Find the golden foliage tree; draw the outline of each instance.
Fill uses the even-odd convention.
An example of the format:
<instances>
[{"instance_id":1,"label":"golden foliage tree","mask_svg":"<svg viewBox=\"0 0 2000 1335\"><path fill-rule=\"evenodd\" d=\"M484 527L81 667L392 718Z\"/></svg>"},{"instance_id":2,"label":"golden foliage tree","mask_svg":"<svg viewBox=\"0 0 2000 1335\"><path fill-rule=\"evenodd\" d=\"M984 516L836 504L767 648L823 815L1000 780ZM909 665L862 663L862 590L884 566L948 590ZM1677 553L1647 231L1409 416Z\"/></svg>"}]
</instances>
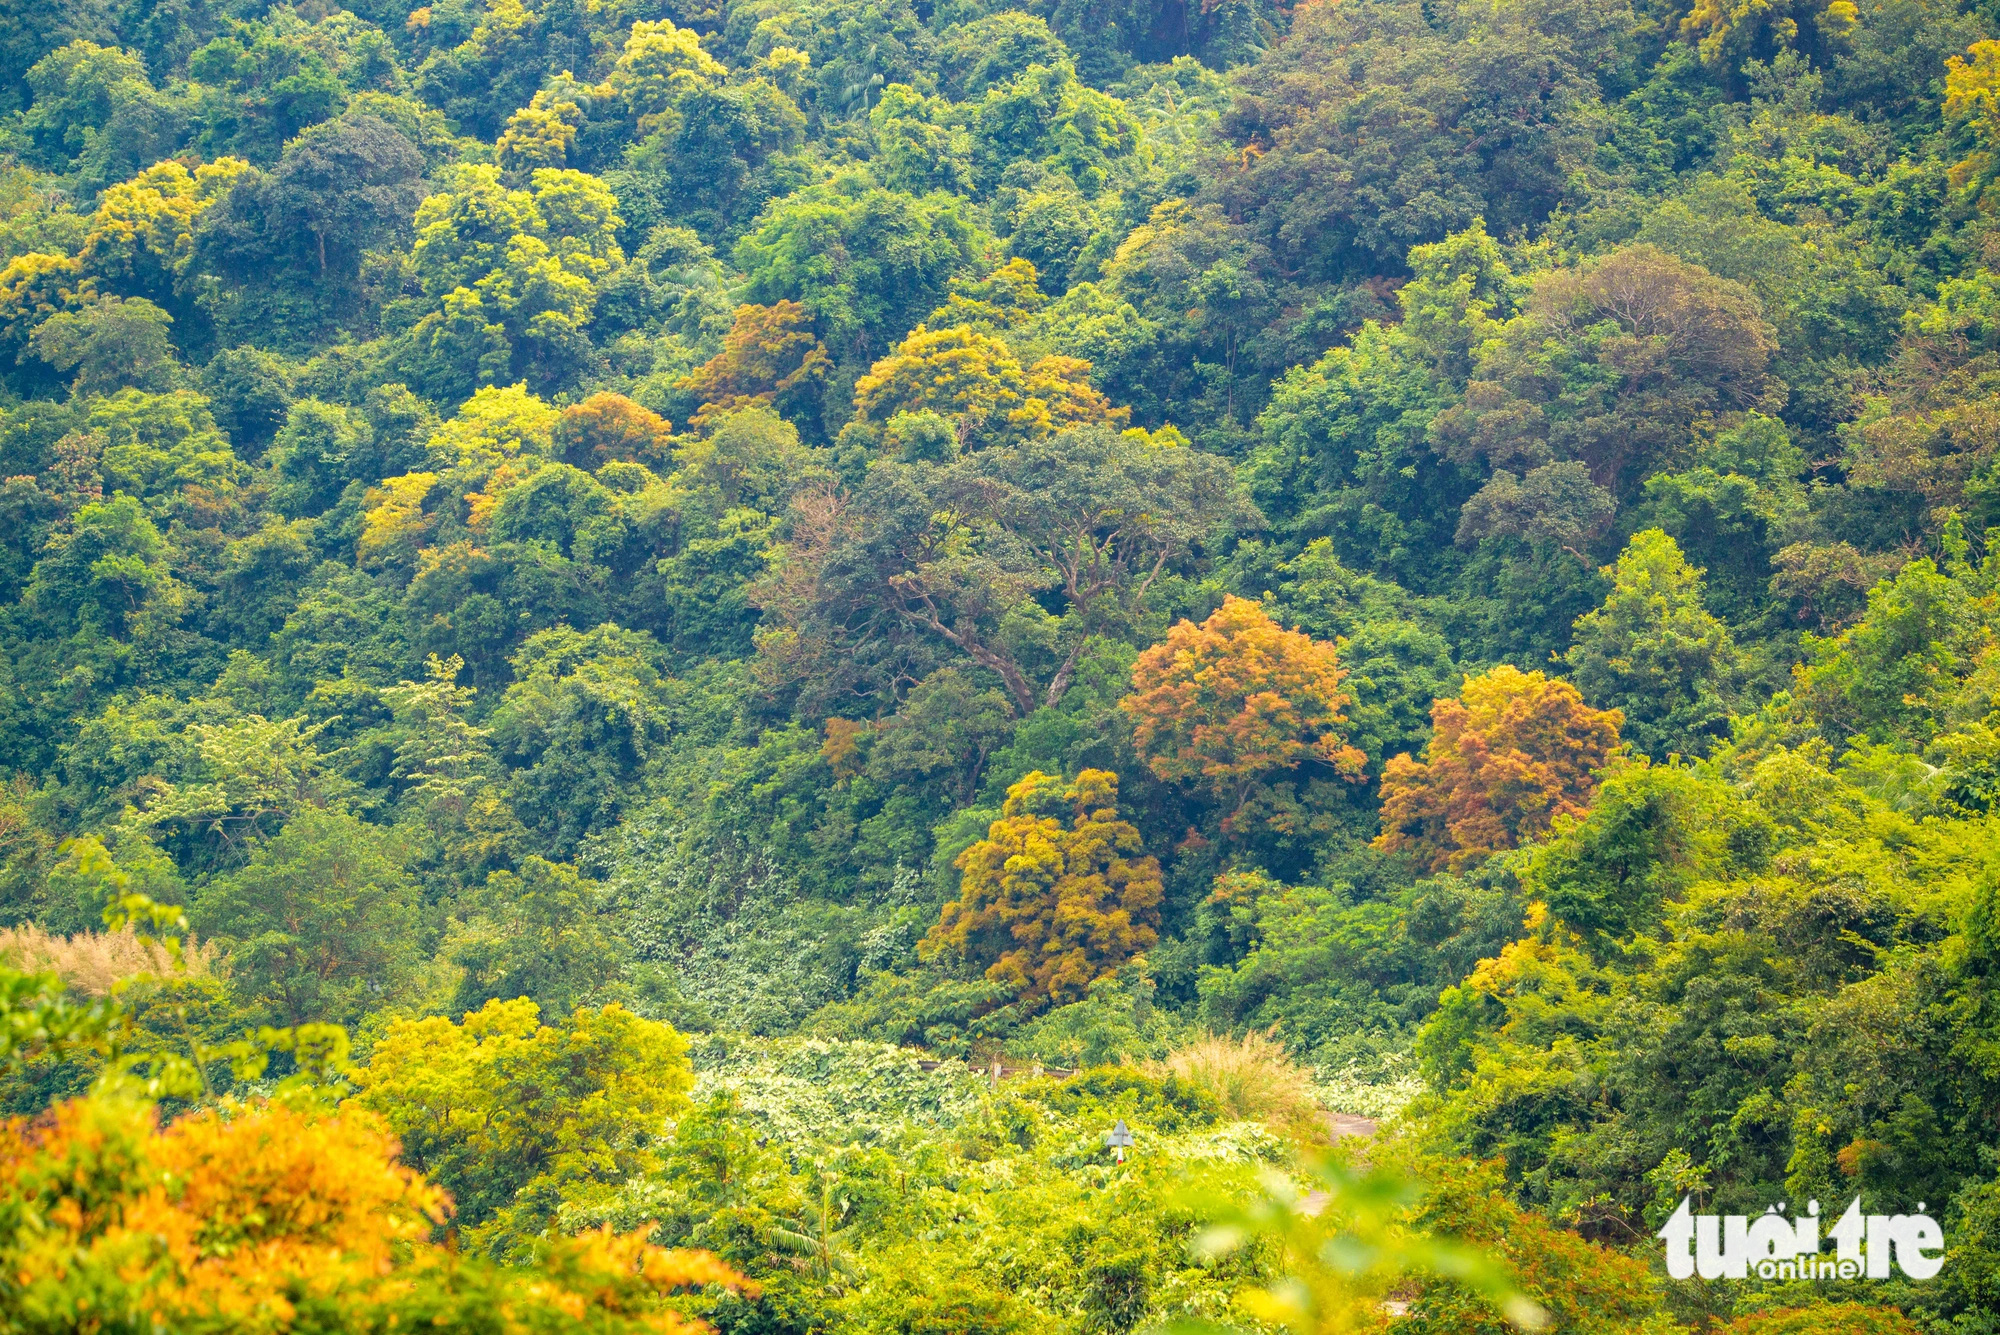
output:
<instances>
[{"instance_id":1,"label":"golden foliage tree","mask_svg":"<svg viewBox=\"0 0 2000 1335\"><path fill-rule=\"evenodd\" d=\"M563 168L575 146L578 130L584 118L578 103L546 88L537 93L529 106L516 111L509 119L497 145L498 156L503 167L512 172L527 173L539 168Z\"/></svg>"},{"instance_id":2,"label":"golden foliage tree","mask_svg":"<svg viewBox=\"0 0 2000 1335\"><path fill-rule=\"evenodd\" d=\"M1859 23L1859 10L1854 0L1797 0L1769 3L1741 0L1695 0L1678 24L1682 38L1693 41L1703 62L1715 68L1736 68L1758 48L1790 49L1808 54L1840 50Z\"/></svg>"},{"instance_id":3,"label":"golden foliage tree","mask_svg":"<svg viewBox=\"0 0 2000 1335\"><path fill-rule=\"evenodd\" d=\"M1028 369L1026 402L1010 416L1010 426L1032 435L1048 435L1074 426L1099 425L1120 429L1130 424L1130 407L1116 406L1089 382L1093 363L1081 358L1053 355L1041 358Z\"/></svg>"},{"instance_id":4,"label":"golden foliage tree","mask_svg":"<svg viewBox=\"0 0 2000 1335\"><path fill-rule=\"evenodd\" d=\"M656 467L666 464L671 448L671 422L625 396L613 393L599 393L563 409L554 431L554 446L560 458L577 467L593 470L603 464L617 460L635 461Z\"/></svg>"},{"instance_id":5,"label":"golden foliage tree","mask_svg":"<svg viewBox=\"0 0 2000 1335\"><path fill-rule=\"evenodd\" d=\"M698 397L705 407L696 416L697 426L716 414L758 403L771 405L788 418L815 411L831 366L830 356L815 332L813 314L800 302L781 300L770 306L744 305L737 308L731 331L724 337L722 350L681 382L681 388Z\"/></svg>"},{"instance_id":6,"label":"golden foliage tree","mask_svg":"<svg viewBox=\"0 0 2000 1335\"><path fill-rule=\"evenodd\" d=\"M25 350L35 329L54 315L79 305L79 288L83 282L80 264L70 256L30 252L13 257L0 271L0 348L16 358Z\"/></svg>"},{"instance_id":7,"label":"golden foliage tree","mask_svg":"<svg viewBox=\"0 0 2000 1335\"><path fill-rule=\"evenodd\" d=\"M932 328L963 325L1003 331L1033 318L1048 305L1048 297L1039 288L1039 274L1032 262L1016 256L981 280L955 282L951 296L923 322Z\"/></svg>"},{"instance_id":8,"label":"golden foliage tree","mask_svg":"<svg viewBox=\"0 0 2000 1335\"><path fill-rule=\"evenodd\" d=\"M920 326L856 383L855 410L865 420L885 422L900 412L934 411L961 422L961 435L998 425L1023 405L1028 395L1026 373L1008 345L999 338L964 325L934 330Z\"/></svg>"},{"instance_id":9,"label":"golden foliage tree","mask_svg":"<svg viewBox=\"0 0 2000 1335\"><path fill-rule=\"evenodd\" d=\"M636 22L603 89L638 119L642 130L648 130L677 102L685 90L703 83L721 83L727 76L725 68L700 46L697 34L666 19Z\"/></svg>"},{"instance_id":10,"label":"golden foliage tree","mask_svg":"<svg viewBox=\"0 0 2000 1335\"><path fill-rule=\"evenodd\" d=\"M1581 815L1597 788L1597 773L1619 748L1620 711L1589 708L1574 685L1504 664L1479 677L1468 677L1458 697L1437 700L1432 709L1433 736L1420 763L1403 754L1387 762L1382 779L1382 832L1375 846L1412 853L1434 869L1458 868L1494 852L1515 847L1548 831L1557 815Z\"/></svg>"},{"instance_id":11,"label":"golden foliage tree","mask_svg":"<svg viewBox=\"0 0 2000 1335\"><path fill-rule=\"evenodd\" d=\"M0 1325L9 1330L169 1330L188 1335L442 1328L483 1330L508 1335L573 1329L691 1335L702 1327L662 1307L660 1297L676 1287L741 1280L707 1252L671 1252L607 1231L550 1242L532 1266L507 1270L472 1261L428 1240L451 1206L443 1193L397 1161L397 1143L375 1116L356 1109L331 1116L272 1102L200 1112L159 1127L151 1105L110 1092L59 1105L43 1118L0 1124Z\"/></svg>"},{"instance_id":12,"label":"golden foliage tree","mask_svg":"<svg viewBox=\"0 0 2000 1335\"><path fill-rule=\"evenodd\" d=\"M1973 43L1963 56L1951 56L1947 62L1943 113L1946 124L1970 149L1969 154L1951 167L1953 184L1982 183L1994 176L1996 153L2000 148L2000 41L1987 40Z\"/></svg>"},{"instance_id":13,"label":"golden foliage tree","mask_svg":"<svg viewBox=\"0 0 2000 1335\"><path fill-rule=\"evenodd\" d=\"M440 476L432 472L416 472L385 480L379 486L369 489L364 496L362 530L357 542L357 562L361 568L413 567L443 517L434 509L426 511L425 506L439 486Z\"/></svg>"},{"instance_id":14,"label":"golden foliage tree","mask_svg":"<svg viewBox=\"0 0 2000 1335\"><path fill-rule=\"evenodd\" d=\"M451 418L438 425L425 446L430 464L441 469L456 469L469 478L483 477L501 464L524 455L545 459L552 453L555 430L562 413L519 383L511 386L488 386L475 391Z\"/></svg>"},{"instance_id":15,"label":"golden foliage tree","mask_svg":"<svg viewBox=\"0 0 2000 1335\"><path fill-rule=\"evenodd\" d=\"M884 424L899 413L931 411L955 420L962 440L982 436L982 443L1044 437L1071 427L1090 425L1122 427L1130 421L1130 409L1115 406L1090 383L1091 362L1079 358L1048 355L1026 369L1006 341L977 327L963 325L937 329L920 326L855 384L855 408L861 419Z\"/></svg>"},{"instance_id":16,"label":"golden foliage tree","mask_svg":"<svg viewBox=\"0 0 2000 1335\"><path fill-rule=\"evenodd\" d=\"M85 272L121 292L170 300L192 245L193 230L200 217L250 165L241 159L225 157L190 172L181 162L167 161L103 192L78 258Z\"/></svg>"},{"instance_id":17,"label":"golden foliage tree","mask_svg":"<svg viewBox=\"0 0 2000 1335\"><path fill-rule=\"evenodd\" d=\"M1133 691L1119 706L1134 722L1134 744L1161 780L1205 788L1225 811L1224 833L1238 832L1253 807L1268 807L1269 785L1312 767L1350 778L1359 777L1366 758L1345 740L1343 707L1352 700L1340 687L1345 675L1334 645L1276 625L1255 601L1226 596L1224 605L1199 626L1185 620L1173 626L1165 640L1142 653L1133 667ZM1297 818L1282 801L1266 815L1281 830Z\"/></svg>"},{"instance_id":18,"label":"golden foliage tree","mask_svg":"<svg viewBox=\"0 0 2000 1335\"><path fill-rule=\"evenodd\" d=\"M962 876L960 900L947 904L919 950L928 959L948 950L984 966L987 979L1012 986L1030 1005L1061 1004L1083 997L1090 983L1157 942L1163 884L1157 858L1143 855L1138 829L1117 816L1117 775L1105 770L1083 770L1074 783L1033 771L1009 789L1000 819L956 861Z\"/></svg>"}]
</instances>

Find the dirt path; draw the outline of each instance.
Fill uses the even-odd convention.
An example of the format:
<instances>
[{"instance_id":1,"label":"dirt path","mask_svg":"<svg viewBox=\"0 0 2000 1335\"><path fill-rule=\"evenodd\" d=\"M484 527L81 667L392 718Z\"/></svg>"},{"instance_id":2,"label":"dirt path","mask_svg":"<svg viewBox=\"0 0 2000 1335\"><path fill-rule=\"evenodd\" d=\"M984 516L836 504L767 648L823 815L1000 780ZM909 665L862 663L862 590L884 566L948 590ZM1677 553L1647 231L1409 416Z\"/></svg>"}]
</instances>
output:
<instances>
[{"instance_id":1,"label":"dirt path","mask_svg":"<svg viewBox=\"0 0 2000 1335\"><path fill-rule=\"evenodd\" d=\"M1344 1113L1324 1112L1323 1116L1333 1140L1338 1141L1352 1137L1372 1141L1378 1130L1377 1120ZM1329 1199L1328 1193L1317 1189L1301 1199L1297 1207L1301 1214L1316 1216L1324 1209Z\"/></svg>"},{"instance_id":2,"label":"dirt path","mask_svg":"<svg viewBox=\"0 0 2000 1335\"><path fill-rule=\"evenodd\" d=\"M1378 1127L1377 1120L1349 1114L1328 1112L1323 1114L1334 1140L1356 1137L1366 1140L1373 1139L1377 1133Z\"/></svg>"}]
</instances>

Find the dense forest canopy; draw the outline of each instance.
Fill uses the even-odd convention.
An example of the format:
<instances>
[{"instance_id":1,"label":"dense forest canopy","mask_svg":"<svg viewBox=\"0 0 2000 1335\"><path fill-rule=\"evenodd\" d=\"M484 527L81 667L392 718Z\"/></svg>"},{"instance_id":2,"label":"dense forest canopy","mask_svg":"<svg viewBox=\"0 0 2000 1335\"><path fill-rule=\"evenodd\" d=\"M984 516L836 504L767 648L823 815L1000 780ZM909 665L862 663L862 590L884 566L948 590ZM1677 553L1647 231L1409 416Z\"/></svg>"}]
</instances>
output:
<instances>
[{"instance_id":1,"label":"dense forest canopy","mask_svg":"<svg viewBox=\"0 0 2000 1335\"><path fill-rule=\"evenodd\" d=\"M712 0L0 0L0 1010L0 1097L19 1115L0 1147L0 1332L84 1329L94 1301L181 1329L505 1328L755 1332L1130 1331L1196 1318L1302 1331L1395 1328L1487 1332L1538 1304L1557 1330L1995 1331L2000 1322L2000 7L1976 0ZM1935 1214L1948 1242L1938 1279L1837 1284L1669 1282L1652 1237L1683 1199L1716 1214L1861 1194L1871 1214ZM1368 1175L1314 1158L1331 1112L1381 1121ZM1315 1248L1344 1228L1395 1262L1349 1274ZM1307 1223L1259 1165L1334 1203ZM1430 1237L1469 1240L1500 1268L1456 1267ZM1103 1148L1115 1119L1137 1135L1129 1165Z\"/></svg>"}]
</instances>

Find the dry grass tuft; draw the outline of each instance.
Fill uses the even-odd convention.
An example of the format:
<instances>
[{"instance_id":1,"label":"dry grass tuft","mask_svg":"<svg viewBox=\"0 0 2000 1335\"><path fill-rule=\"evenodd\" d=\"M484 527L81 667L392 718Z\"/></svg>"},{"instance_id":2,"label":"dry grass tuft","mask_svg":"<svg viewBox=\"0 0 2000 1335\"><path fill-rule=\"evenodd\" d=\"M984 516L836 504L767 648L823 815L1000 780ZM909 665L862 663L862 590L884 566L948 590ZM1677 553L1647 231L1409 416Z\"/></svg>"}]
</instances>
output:
<instances>
[{"instance_id":1,"label":"dry grass tuft","mask_svg":"<svg viewBox=\"0 0 2000 1335\"><path fill-rule=\"evenodd\" d=\"M0 929L0 964L26 972L54 972L68 988L92 997L108 996L118 982L143 975L167 976L175 971L172 956L163 944L141 942L132 928L106 933L82 933L71 937L53 936L30 924L21 928ZM210 973L217 951L213 944L197 944L191 937L184 946L185 971L193 977Z\"/></svg>"},{"instance_id":2,"label":"dry grass tuft","mask_svg":"<svg viewBox=\"0 0 2000 1335\"><path fill-rule=\"evenodd\" d=\"M1323 1141L1327 1135L1327 1122L1316 1098L1311 1074L1296 1065L1282 1045L1266 1034L1252 1031L1239 1038L1205 1036L1175 1050L1155 1067L1159 1074L1176 1076L1213 1094L1228 1116L1240 1120L1262 1122L1274 1132L1301 1143Z\"/></svg>"}]
</instances>

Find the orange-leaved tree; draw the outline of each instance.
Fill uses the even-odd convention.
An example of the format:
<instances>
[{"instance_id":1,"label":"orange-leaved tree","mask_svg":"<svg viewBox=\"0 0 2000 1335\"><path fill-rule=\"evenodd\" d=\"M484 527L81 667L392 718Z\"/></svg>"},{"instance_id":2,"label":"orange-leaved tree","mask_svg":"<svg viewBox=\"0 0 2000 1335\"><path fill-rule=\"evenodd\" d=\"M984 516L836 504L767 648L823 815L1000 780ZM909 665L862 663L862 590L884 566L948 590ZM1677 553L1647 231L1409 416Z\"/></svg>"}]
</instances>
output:
<instances>
[{"instance_id":1,"label":"orange-leaved tree","mask_svg":"<svg viewBox=\"0 0 2000 1335\"><path fill-rule=\"evenodd\" d=\"M812 313L801 303L782 299L771 306L744 305L737 308L732 329L724 338L721 352L681 381L680 387L700 399L704 406L695 416L698 427L717 414L755 403L769 404L789 419L815 416L832 365L824 345L816 335Z\"/></svg>"},{"instance_id":2,"label":"orange-leaved tree","mask_svg":"<svg viewBox=\"0 0 2000 1335\"><path fill-rule=\"evenodd\" d=\"M1304 820L1295 781L1316 777L1360 778L1366 757L1346 741L1343 708L1352 698L1340 689L1345 674L1333 644L1279 626L1253 601L1231 597L1200 626L1184 620L1171 628L1166 639L1141 654L1133 667L1133 691L1119 706L1134 722L1134 744L1160 779L1205 789L1222 810L1224 834L1246 834L1251 823L1289 833Z\"/></svg>"},{"instance_id":3,"label":"orange-leaved tree","mask_svg":"<svg viewBox=\"0 0 2000 1335\"><path fill-rule=\"evenodd\" d=\"M715 1283L746 1287L740 1278L707 1252L671 1252L609 1231L549 1241L534 1264L513 1269L465 1258L429 1238L449 1208L445 1195L396 1162L397 1144L372 1114L350 1109L337 1114L279 1103L236 1104L183 1117L161 1128L152 1105L111 1087L58 1106L39 1120L15 1119L0 1126L0 1323L7 1330L175 1331L187 1335L254 1335L361 1330L474 1329L508 1335L574 1330L690 1335L703 1327L665 1308L660 1299L674 1288Z\"/></svg>"},{"instance_id":4,"label":"orange-leaved tree","mask_svg":"<svg viewBox=\"0 0 2000 1335\"><path fill-rule=\"evenodd\" d=\"M1597 789L1597 773L1619 749L1620 711L1591 709L1572 684L1504 664L1483 675L1467 678L1458 697L1437 700L1431 711L1433 735L1421 762L1400 755L1385 764L1382 782L1382 830L1377 847L1412 853L1434 869L1456 869L1496 851L1513 848L1548 831L1557 815L1582 814Z\"/></svg>"},{"instance_id":5,"label":"orange-leaved tree","mask_svg":"<svg viewBox=\"0 0 2000 1335\"><path fill-rule=\"evenodd\" d=\"M1009 788L1000 819L955 862L962 874L960 899L947 905L919 949L929 959L949 950L984 968L988 980L1010 985L1031 1008L1080 999L1090 983L1157 942L1163 884L1157 859L1143 854L1138 829L1117 814L1117 776L1110 771L1085 769L1073 783L1034 771Z\"/></svg>"},{"instance_id":6,"label":"orange-leaved tree","mask_svg":"<svg viewBox=\"0 0 2000 1335\"><path fill-rule=\"evenodd\" d=\"M598 393L564 409L554 429L554 445L559 458L575 466L592 470L610 461L629 460L660 468L668 462L671 449L671 422L621 394Z\"/></svg>"}]
</instances>

